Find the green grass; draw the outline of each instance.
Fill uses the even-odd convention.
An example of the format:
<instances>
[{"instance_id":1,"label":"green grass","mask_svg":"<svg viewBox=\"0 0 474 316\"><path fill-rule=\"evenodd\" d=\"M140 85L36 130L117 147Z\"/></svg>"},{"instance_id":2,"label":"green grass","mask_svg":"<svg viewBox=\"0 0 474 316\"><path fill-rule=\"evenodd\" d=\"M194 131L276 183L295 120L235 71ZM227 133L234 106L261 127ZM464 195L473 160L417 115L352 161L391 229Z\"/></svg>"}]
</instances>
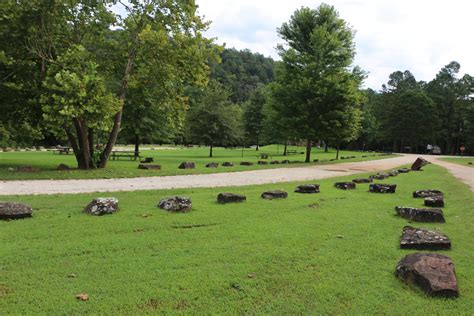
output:
<instances>
[{"instance_id":1,"label":"green grass","mask_svg":"<svg viewBox=\"0 0 474 316\"><path fill-rule=\"evenodd\" d=\"M474 167L474 157L459 157L455 158L442 158L441 160L448 162L454 163L465 166ZM472 164L469 164L470 163Z\"/></svg>"},{"instance_id":2,"label":"green grass","mask_svg":"<svg viewBox=\"0 0 474 316\"><path fill-rule=\"evenodd\" d=\"M113 193L120 201L120 212L110 216L94 217L82 213L83 207L93 198L104 194L2 197L2 200L19 201L31 204L35 208L34 218L0 223L0 312L8 314L116 314L171 313L210 314L371 314L468 315L474 310L474 208L474 197L467 187L438 166L430 165L422 172L411 172L382 182L398 184L397 193L392 195L371 194L367 192L368 185L359 185L355 191L343 191L332 188L335 180L349 180L354 177L321 180L321 194L301 195L292 192L297 183L291 183L219 189L196 189ZM403 256L413 252L399 249L398 243L402 227L409 222L393 215L395 205L422 206L422 200L410 197L413 190L427 188L440 189L446 193L445 224L411 224L419 227L438 228L452 238L453 250L440 252L448 255L454 260L461 293L458 299L430 298L416 288L405 285L394 277L395 266ZM190 196L193 201L193 211L186 214L168 213L155 207L160 198L176 194ZM249 200L241 204L218 205L215 201L217 194L223 191L245 194ZM289 199L268 201L259 198L261 191L280 187L289 191ZM91 299L86 302L76 301L75 294L87 292ZM70 273L76 274L77 278L67 278ZM192 229L188 225L206 225Z\"/></svg>"},{"instance_id":3,"label":"green grass","mask_svg":"<svg viewBox=\"0 0 474 316\"><path fill-rule=\"evenodd\" d=\"M161 164L162 170L158 171L137 169L139 161L131 161L127 158L117 161L109 161L106 169L98 169L85 171L81 170L57 171L57 167L60 163L64 163L72 167L76 166L75 158L71 155L61 155L50 152L0 152L0 180L35 179L81 179L104 178L120 178L173 175L194 174L262 169L282 167L279 165L257 165L258 153L268 153L270 156L268 160L280 160L301 161L290 166L301 166L304 160L305 154L294 154L287 156L283 156L283 146L272 145L264 147L258 152L253 149L245 149L242 156L242 150L234 149L214 148L214 158L209 158L209 151L208 147L184 148L178 148L174 150L152 150L142 151L142 155L146 157L153 157L156 164ZM373 153L368 153L341 151L340 156L356 156L356 159L320 162L322 164L341 162L370 160L391 157ZM319 149L313 151L312 159L327 160L335 158L336 152L332 150L326 153ZM234 167L205 168L205 165L210 162L221 162L227 161L234 162ZM196 169L190 170L182 170L177 167L184 161L192 161L196 163ZM22 166L31 166L39 169L39 172L19 172L15 170ZM253 162L254 166L240 166L240 161L248 161ZM304 153L304 148L290 147Z\"/></svg>"}]
</instances>

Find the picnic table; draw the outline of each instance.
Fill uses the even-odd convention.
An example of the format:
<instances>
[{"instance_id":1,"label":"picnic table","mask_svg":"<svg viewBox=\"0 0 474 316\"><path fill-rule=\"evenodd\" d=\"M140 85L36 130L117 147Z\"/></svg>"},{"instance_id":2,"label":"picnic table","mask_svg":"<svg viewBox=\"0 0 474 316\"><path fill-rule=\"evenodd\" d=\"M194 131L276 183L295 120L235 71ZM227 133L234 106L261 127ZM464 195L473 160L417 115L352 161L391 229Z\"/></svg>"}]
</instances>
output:
<instances>
[{"instance_id":1,"label":"picnic table","mask_svg":"<svg viewBox=\"0 0 474 316\"><path fill-rule=\"evenodd\" d=\"M135 155L135 151L116 150L112 150L111 152L111 156L109 156L109 159L115 160L117 159L118 161L120 157L126 157L131 159L129 160L137 160L137 158L140 158L140 154L138 151L138 155Z\"/></svg>"},{"instance_id":2,"label":"picnic table","mask_svg":"<svg viewBox=\"0 0 474 316\"><path fill-rule=\"evenodd\" d=\"M59 146L57 147L53 149L52 148L53 154L57 153L61 154L65 153L63 154L69 154L69 153L71 149L70 147L64 146Z\"/></svg>"},{"instance_id":3,"label":"picnic table","mask_svg":"<svg viewBox=\"0 0 474 316\"><path fill-rule=\"evenodd\" d=\"M286 153L289 154L297 154L297 150L287 150Z\"/></svg>"}]
</instances>

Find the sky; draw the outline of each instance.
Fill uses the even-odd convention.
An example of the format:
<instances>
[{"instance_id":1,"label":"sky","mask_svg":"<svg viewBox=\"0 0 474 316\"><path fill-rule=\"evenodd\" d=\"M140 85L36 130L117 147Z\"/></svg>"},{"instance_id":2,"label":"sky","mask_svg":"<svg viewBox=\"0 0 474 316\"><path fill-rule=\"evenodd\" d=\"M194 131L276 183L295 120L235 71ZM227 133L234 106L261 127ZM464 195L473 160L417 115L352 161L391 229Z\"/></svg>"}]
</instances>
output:
<instances>
[{"instance_id":1,"label":"sky","mask_svg":"<svg viewBox=\"0 0 474 316\"><path fill-rule=\"evenodd\" d=\"M339 11L340 17L347 21L356 32L355 38L356 52L355 64L369 73L364 86L380 91L382 84L387 82L389 74L398 70L410 70L418 80L428 81L434 78L439 70L453 60L458 61L461 65L461 73L468 73L474 76L474 26L473 21L474 1L464 0L442 1L438 0L326 0L325 3L332 5ZM227 48L247 49L278 59L275 49L276 45L283 42L278 36L276 30L283 23L288 21L295 10L303 6L317 8L322 1L304 0L195 0L199 6L199 14L213 23L205 34L209 37L216 37L219 44L225 43Z\"/></svg>"}]
</instances>

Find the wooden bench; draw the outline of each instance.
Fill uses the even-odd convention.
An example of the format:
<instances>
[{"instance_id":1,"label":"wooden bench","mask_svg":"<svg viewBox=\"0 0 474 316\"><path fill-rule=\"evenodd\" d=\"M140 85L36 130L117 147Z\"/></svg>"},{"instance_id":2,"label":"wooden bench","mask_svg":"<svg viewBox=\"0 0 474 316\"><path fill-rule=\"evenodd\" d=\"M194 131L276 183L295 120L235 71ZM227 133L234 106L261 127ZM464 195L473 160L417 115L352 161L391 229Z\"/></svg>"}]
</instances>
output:
<instances>
[{"instance_id":1,"label":"wooden bench","mask_svg":"<svg viewBox=\"0 0 474 316\"><path fill-rule=\"evenodd\" d=\"M119 160L121 156L122 157L126 157L131 159L129 160L137 160L137 158L140 158L140 154L139 152L137 157L135 154L135 151L127 151L119 150L115 150L111 152L111 156L109 156L109 159L116 160L116 159Z\"/></svg>"},{"instance_id":2,"label":"wooden bench","mask_svg":"<svg viewBox=\"0 0 474 316\"><path fill-rule=\"evenodd\" d=\"M70 152L71 148L69 147L63 146L65 147L59 146L61 147L57 147L53 149L52 150L54 155L56 153L63 154L63 153L67 155Z\"/></svg>"}]
</instances>

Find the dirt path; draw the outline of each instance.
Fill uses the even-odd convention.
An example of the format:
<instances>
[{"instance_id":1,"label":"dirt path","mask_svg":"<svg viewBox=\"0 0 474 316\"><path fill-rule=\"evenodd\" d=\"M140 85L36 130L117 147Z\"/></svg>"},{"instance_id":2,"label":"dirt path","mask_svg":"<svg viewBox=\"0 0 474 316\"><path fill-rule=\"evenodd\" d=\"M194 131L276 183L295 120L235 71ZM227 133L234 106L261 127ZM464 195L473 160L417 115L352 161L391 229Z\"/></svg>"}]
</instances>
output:
<instances>
[{"instance_id":1,"label":"dirt path","mask_svg":"<svg viewBox=\"0 0 474 316\"><path fill-rule=\"evenodd\" d=\"M6 181L0 182L0 195L72 194L77 193L106 192L182 188L239 186L296 181L316 180L344 175L350 175L367 172L375 172L398 167L405 164L410 164L416 159L417 155L404 155L399 157L369 161L294 168L284 168L225 173L177 176L149 177L113 179L71 180L36 180ZM442 161L435 156L425 156L426 159L447 169L456 177L470 186L471 190L474 191L474 168L466 167Z\"/></svg>"},{"instance_id":2,"label":"dirt path","mask_svg":"<svg viewBox=\"0 0 474 316\"><path fill-rule=\"evenodd\" d=\"M56 194L61 193L65 194L78 193L103 192L127 191L161 189L182 188L239 186L296 181L323 179L337 176L379 171L397 167L401 165L413 162L414 158L410 155L386 159L369 161L294 168L285 168L258 170L239 172L193 175L132 178L112 179L72 180L32 180L6 181L0 182L0 195Z\"/></svg>"}]
</instances>

